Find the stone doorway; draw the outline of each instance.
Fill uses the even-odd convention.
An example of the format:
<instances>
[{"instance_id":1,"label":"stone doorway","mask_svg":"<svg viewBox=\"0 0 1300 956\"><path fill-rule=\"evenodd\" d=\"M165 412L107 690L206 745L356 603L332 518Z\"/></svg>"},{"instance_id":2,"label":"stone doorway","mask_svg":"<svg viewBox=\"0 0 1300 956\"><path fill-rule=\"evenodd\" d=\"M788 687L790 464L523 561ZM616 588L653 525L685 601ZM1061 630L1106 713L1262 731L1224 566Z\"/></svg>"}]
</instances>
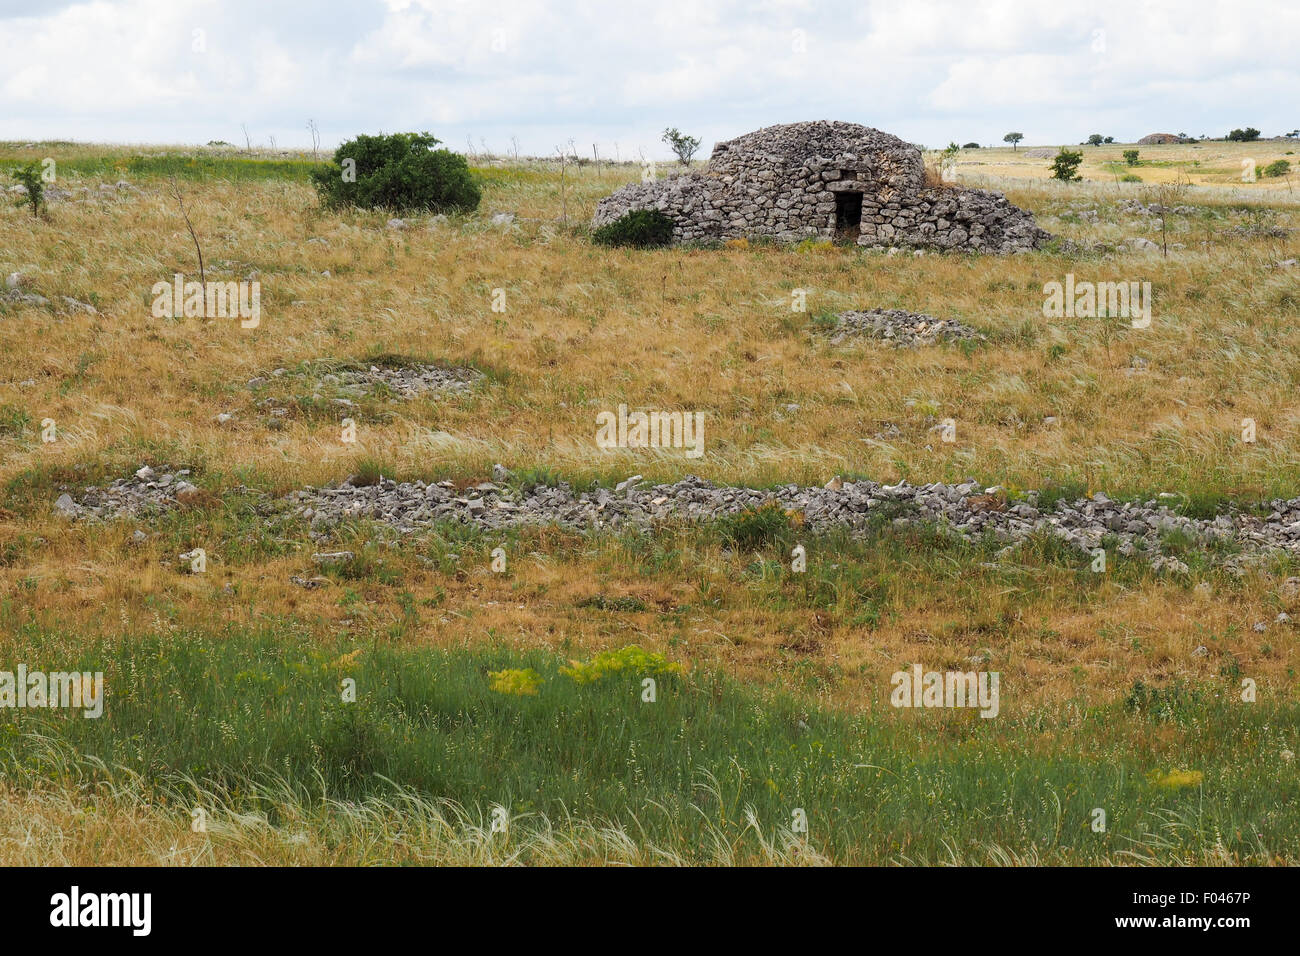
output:
<instances>
[{"instance_id":1,"label":"stone doorway","mask_svg":"<svg viewBox=\"0 0 1300 956\"><path fill-rule=\"evenodd\" d=\"M863 192L838 191L834 194L836 207L835 216L835 233L837 239L849 239L856 238L860 232L863 198Z\"/></svg>"}]
</instances>

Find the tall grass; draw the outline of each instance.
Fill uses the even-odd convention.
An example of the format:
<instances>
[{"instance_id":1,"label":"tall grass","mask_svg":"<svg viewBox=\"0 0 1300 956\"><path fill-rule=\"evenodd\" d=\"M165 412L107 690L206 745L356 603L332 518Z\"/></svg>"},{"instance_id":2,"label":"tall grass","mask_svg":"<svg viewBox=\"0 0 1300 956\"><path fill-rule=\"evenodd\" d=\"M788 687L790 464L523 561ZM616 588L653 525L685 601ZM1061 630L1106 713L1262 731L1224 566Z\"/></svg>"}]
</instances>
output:
<instances>
[{"instance_id":1,"label":"tall grass","mask_svg":"<svg viewBox=\"0 0 1300 956\"><path fill-rule=\"evenodd\" d=\"M840 862L934 861L985 857L991 845L1014 855L1083 863L1117 862L1136 847L1154 862L1219 856L1239 861L1294 860L1300 851L1300 825L1280 797L1297 783L1296 766L1281 757L1300 729L1295 706L1233 706L1207 688L1185 693L1158 715L1069 701L1054 709L984 720L971 711L831 711L791 695L752 690L718 673L659 674L655 702L642 701L642 674L623 672L581 685L560 672L565 660L543 652L496 649L421 651L308 643L287 626L262 630L146 635L85 646L66 635L46 633L24 642L28 668L104 670L109 696L103 719L57 712L5 711L0 762L10 781L119 787L166 796L179 815L197 806L218 819L251 813L284 827L287 807L301 808L318 826L337 827L342 818L389 828L400 810L416 810L416 829L480 830L514 817L533 840L541 830L617 832L640 848L656 847L689 861L771 858L761 839L805 839L793 826L800 809L809 821L806 843L813 856ZM490 672L530 666L543 678L535 696L491 691ZM1201 786L1169 789L1157 781L1172 769L1201 771ZM1087 825L1094 807L1106 808L1109 828L1099 835ZM344 677L355 680L357 702L345 703L339 690ZM1160 823L1171 816L1196 824L1174 832Z\"/></svg>"}]
</instances>

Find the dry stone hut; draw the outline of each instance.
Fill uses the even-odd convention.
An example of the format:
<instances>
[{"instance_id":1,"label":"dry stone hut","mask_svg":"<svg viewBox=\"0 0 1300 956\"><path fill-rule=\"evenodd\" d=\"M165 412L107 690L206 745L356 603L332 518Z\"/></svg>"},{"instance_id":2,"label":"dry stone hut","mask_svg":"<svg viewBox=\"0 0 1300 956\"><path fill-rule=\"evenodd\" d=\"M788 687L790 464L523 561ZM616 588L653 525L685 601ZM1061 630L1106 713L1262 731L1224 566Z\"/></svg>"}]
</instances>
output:
<instances>
[{"instance_id":1,"label":"dry stone hut","mask_svg":"<svg viewBox=\"0 0 1300 956\"><path fill-rule=\"evenodd\" d=\"M1051 237L1035 224L1032 214L1013 206L999 193L944 184L928 185L919 148L885 132L852 123L821 121L768 127L716 145L705 169L624 187L599 202L592 225L601 226L637 209L660 209L674 221L674 241L767 237L783 241L823 238L851 239L861 245L1013 252L1035 248Z\"/></svg>"}]
</instances>

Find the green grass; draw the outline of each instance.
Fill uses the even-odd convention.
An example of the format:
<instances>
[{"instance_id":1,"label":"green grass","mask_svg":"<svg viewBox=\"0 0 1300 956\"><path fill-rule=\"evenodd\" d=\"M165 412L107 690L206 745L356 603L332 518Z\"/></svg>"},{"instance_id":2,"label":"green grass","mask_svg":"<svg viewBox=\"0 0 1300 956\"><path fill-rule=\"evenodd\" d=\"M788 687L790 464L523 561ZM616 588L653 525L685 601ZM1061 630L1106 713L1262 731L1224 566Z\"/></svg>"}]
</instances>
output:
<instances>
[{"instance_id":1,"label":"green grass","mask_svg":"<svg viewBox=\"0 0 1300 956\"><path fill-rule=\"evenodd\" d=\"M318 164L309 160L289 159L275 160L216 155L195 155L173 154L158 156L111 155L74 157L61 159L56 152L53 156L59 177L114 178L126 176L141 178L174 176L178 179L194 181L225 180L237 182L279 180L308 183L310 170ZM0 154L0 179L9 180L12 170L25 166L27 161Z\"/></svg>"},{"instance_id":2,"label":"green grass","mask_svg":"<svg viewBox=\"0 0 1300 956\"><path fill-rule=\"evenodd\" d=\"M656 702L642 702L641 674L624 672L582 686L560 672L566 661L546 652L403 650L382 644L365 647L351 664L339 660L352 646L312 646L289 624L268 624L260 630L132 636L85 644L76 636L27 627L5 651L36 670L104 670L108 697L104 718L95 721L57 711L0 710L0 767L9 777L31 781L66 771L66 759L50 760L59 749L95 758L85 772L103 782L130 771L147 787L174 787L183 775L240 805L250 781L285 780L307 805L323 795L357 801L407 787L485 814L495 804L519 812L623 822L647 840L696 856L716 834L744 842L748 812L769 832L788 827L797 808L807 813L810 845L839 862L982 860L995 846L1023 858L1092 863L1123 860L1126 850L1158 860L1200 859L1222 849L1256 861L1300 853L1300 818L1288 811L1284 795L1297 787L1297 766L1278 757L1300 730L1295 705L1241 705L1209 688L1133 692L1142 706L1066 704L1059 711L1012 715L1006 709L1015 688L1003 686L1003 716L986 721L967 711L893 710L883 705L861 715L836 712L790 694L751 688L714 673L659 674ZM489 672L531 667L543 680L534 697L491 691ZM1202 786L1159 787L1147 775L1170 770L1203 772ZM1096 834L1087 826L1095 807L1107 810L1108 832ZM341 701L340 680L355 679L357 702Z\"/></svg>"}]
</instances>

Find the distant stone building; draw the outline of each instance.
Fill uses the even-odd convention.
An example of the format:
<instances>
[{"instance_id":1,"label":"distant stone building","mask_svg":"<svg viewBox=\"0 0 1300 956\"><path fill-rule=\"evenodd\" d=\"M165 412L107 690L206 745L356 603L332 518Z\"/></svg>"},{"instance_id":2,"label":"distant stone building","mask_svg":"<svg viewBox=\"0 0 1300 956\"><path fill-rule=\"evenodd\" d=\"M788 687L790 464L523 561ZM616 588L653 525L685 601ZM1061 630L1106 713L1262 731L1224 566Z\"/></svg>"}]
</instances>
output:
<instances>
[{"instance_id":1,"label":"distant stone building","mask_svg":"<svg viewBox=\"0 0 1300 956\"><path fill-rule=\"evenodd\" d=\"M675 242L768 237L783 241L836 237L863 245L1011 252L1033 249L1050 238L1029 213L1011 204L999 193L942 183L928 184L919 148L889 134L859 124L819 121L768 127L716 145L705 169L623 187L599 202L592 223L598 227L637 209L657 208L673 219Z\"/></svg>"},{"instance_id":2,"label":"distant stone building","mask_svg":"<svg viewBox=\"0 0 1300 956\"><path fill-rule=\"evenodd\" d=\"M1181 137L1175 134L1163 133L1153 133L1143 137L1138 140L1138 145L1153 145L1176 144L1184 141Z\"/></svg>"}]
</instances>

